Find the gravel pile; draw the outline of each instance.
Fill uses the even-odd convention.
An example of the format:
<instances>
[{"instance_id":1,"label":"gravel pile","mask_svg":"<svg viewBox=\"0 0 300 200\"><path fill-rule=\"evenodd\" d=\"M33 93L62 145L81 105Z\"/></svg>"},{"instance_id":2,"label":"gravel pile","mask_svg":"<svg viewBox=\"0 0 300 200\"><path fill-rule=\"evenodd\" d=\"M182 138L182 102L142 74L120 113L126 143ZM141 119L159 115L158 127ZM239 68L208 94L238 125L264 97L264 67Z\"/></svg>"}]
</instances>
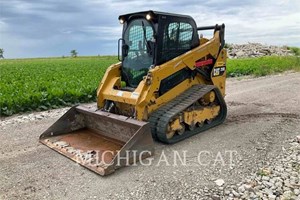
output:
<instances>
[{"instance_id":1,"label":"gravel pile","mask_svg":"<svg viewBox=\"0 0 300 200\"><path fill-rule=\"evenodd\" d=\"M219 199L226 199L230 200L239 199L252 199L275 200L300 200L300 135L290 142L290 146L288 149L284 149L284 153L278 157L276 162L271 166L266 167L261 169L255 174L247 178L242 182L237 185L230 185L226 186L224 190L218 192L213 196L219 196L218 200Z\"/></svg>"},{"instance_id":2,"label":"gravel pile","mask_svg":"<svg viewBox=\"0 0 300 200\"><path fill-rule=\"evenodd\" d=\"M273 55L280 56L288 56L295 55L285 46L275 46L265 45L258 43L250 43L246 44L228 44L228 45L227 49L229 58L243 58L254 57L269 56Z\"/></svg>"},{"instance_id":3,"label":"gravel pile","mask_svg":"<svg viewBox=\"0 0 300 200\"><path fill-rule=\"evenodd\" d=\"M53 110L39 112L31 113L30 114L26 113L20 115L9 117L2 118L0 122L0 127L4 129L6 128L6 126L23 123L26 122L31 122L48 118L57 118L63 115L66 111L70 109L70 107L66 107L68 108L53 109Z\"/></svg>"},{"instance_id":4,"label":"gravel pile","mask_svg":"<svg viewBox=\"0 0 300 200\"><path fill-rule=\"evenodd\" d=\"M252 200L300 200L300 135L296 139L289 141L289 149L283 149L283 153L279 155L275 162L272 161L270 165L260 169L256 173L249 176L245 176L245 180L237 184L226 183L223 179L218 179L214 181L214 185L202 186L197 181L192 183L186 181L188 175L181 176L180 172L174 175L174 177L164 177L165 181L162 182L156 181L157 177L152 177L143 183L142 187L138 186L131 189L129 185L127 190L123 190L119 193L111 194L106 198L111 199L185 199L218 200ZM145 180L142 174L142 176L135 181ZM191 171L191 177L194 172ZM157 175L161 177L165 175ZM154 194L153 191L157 191Z\"/></svg>"},{"instance_id":5,"label":"gravel pile","mask_svg":"<svg viewBox=\"0 0 300 200\"><path fill-rule=\"evenodd\" d=\"M4 117L0 118L0 127L4 129L8 126L11 125L23 123L38 121L44 119L52 118L53 119L57 119L67 112L71 107L63 107L65 108L51 109L53 110L44 111L29 113L25 113L18 115L14 115L10 117ZM83 103L79 105L90 107L94 107L97 105L94 103Z\"/></svg>"}]
</instances>

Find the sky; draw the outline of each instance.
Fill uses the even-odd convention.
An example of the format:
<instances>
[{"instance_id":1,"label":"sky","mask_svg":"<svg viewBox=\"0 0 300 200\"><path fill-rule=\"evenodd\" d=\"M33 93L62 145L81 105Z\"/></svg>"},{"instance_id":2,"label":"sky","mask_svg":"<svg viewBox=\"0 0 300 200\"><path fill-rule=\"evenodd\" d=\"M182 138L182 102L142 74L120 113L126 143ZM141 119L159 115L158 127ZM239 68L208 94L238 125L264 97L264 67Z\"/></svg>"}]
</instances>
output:
<instances>
[{"instance_id":1,"label":"sky","mask_svg":"<svg viewBox=\"0 0 300 200\"><path fill-rule=\"evenodd\" d=\"M117 55L117 42L121 35L122 27L117 19L119 15L128 13L148 10L152 10L190 15L194 18L198 26L204 26L225 23L226 27L225 32L225 38L227 43L236 43L241 44L251 42L257 42L270 45L281 45L296 46L300 47L300 0L294 0L205 0L153 0L149 1L127 0L40 0L0 0L0 48L4 48L4 58L13 58L47 57L56 56L69 56L72 49L76 49L79 55ZM211 37L210 33L205 32L203 36Z\"/></svg>"}]
</instances>

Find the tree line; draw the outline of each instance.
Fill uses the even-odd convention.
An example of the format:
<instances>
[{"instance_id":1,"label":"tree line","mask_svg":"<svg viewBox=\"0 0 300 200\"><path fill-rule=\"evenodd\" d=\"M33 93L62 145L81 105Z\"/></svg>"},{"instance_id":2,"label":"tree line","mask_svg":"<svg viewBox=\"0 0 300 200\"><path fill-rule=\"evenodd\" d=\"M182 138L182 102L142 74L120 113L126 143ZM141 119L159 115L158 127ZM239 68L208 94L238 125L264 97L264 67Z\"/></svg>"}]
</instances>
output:
<instances>
[{"instance_id":1,"label":"tree line","mask_svg":"<svg viewBox=\"0 0 300 200\"><path fill-rule=\"evenodd\" d=\"M70 51L71 57L75 58L79 55L78 54L77 50L74 49ZM0 59L4 59L4 49L2 48L0 48Z\"/></svg>"}]
</instances>

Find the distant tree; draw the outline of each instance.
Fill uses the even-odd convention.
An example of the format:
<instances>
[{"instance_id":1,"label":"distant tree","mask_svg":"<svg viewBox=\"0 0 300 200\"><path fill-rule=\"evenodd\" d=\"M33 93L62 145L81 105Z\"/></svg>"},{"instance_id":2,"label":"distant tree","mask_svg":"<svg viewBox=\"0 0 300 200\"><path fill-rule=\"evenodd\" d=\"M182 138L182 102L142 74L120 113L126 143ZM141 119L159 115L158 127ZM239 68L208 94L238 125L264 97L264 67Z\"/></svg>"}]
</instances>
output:
<instances>
[{"instance_id":1,"label":"distant tree","mask_svg":"<svg viewBox=\"0 0 300 200\"><path fill-rule=\"evenodd\" d=\"M78 53L76 50L71 50L70 54L71 52L71 57L77 57Z\"/></svg>"},{"instance_id":2,"label":"distant tree","mask_svg":"<svg viewBox=\"0 0 300 200\"><path fill-rule=\"evenodd\" d=\"M4 54L4 49L2 48L0 48L0 58L4 59L3 52Z\"/></svg>"}]
</instances>

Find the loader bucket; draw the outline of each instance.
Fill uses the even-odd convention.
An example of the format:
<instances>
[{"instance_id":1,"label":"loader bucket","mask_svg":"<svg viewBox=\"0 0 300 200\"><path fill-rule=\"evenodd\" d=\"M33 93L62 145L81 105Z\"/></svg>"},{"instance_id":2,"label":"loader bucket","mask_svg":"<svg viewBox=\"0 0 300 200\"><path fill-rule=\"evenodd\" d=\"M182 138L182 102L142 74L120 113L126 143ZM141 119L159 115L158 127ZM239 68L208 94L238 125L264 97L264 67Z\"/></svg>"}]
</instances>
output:
<instances>
[{"instance_id":1,"label":"loader bucket","mask_svg":"<svg viewBox=\"0 0 300 200\"><path fill-rule=\"evenodd\" d=\"M127 117L96 110L96 108L89 108L81 106L75 106L68 111L57 121L40 136L40 142L89 169L103 176L112 173L117 169L123 166L129 165L136 162L153 155L153 140L151 134L149 123L135 120Z\"/></svg>"}]
</instances>

